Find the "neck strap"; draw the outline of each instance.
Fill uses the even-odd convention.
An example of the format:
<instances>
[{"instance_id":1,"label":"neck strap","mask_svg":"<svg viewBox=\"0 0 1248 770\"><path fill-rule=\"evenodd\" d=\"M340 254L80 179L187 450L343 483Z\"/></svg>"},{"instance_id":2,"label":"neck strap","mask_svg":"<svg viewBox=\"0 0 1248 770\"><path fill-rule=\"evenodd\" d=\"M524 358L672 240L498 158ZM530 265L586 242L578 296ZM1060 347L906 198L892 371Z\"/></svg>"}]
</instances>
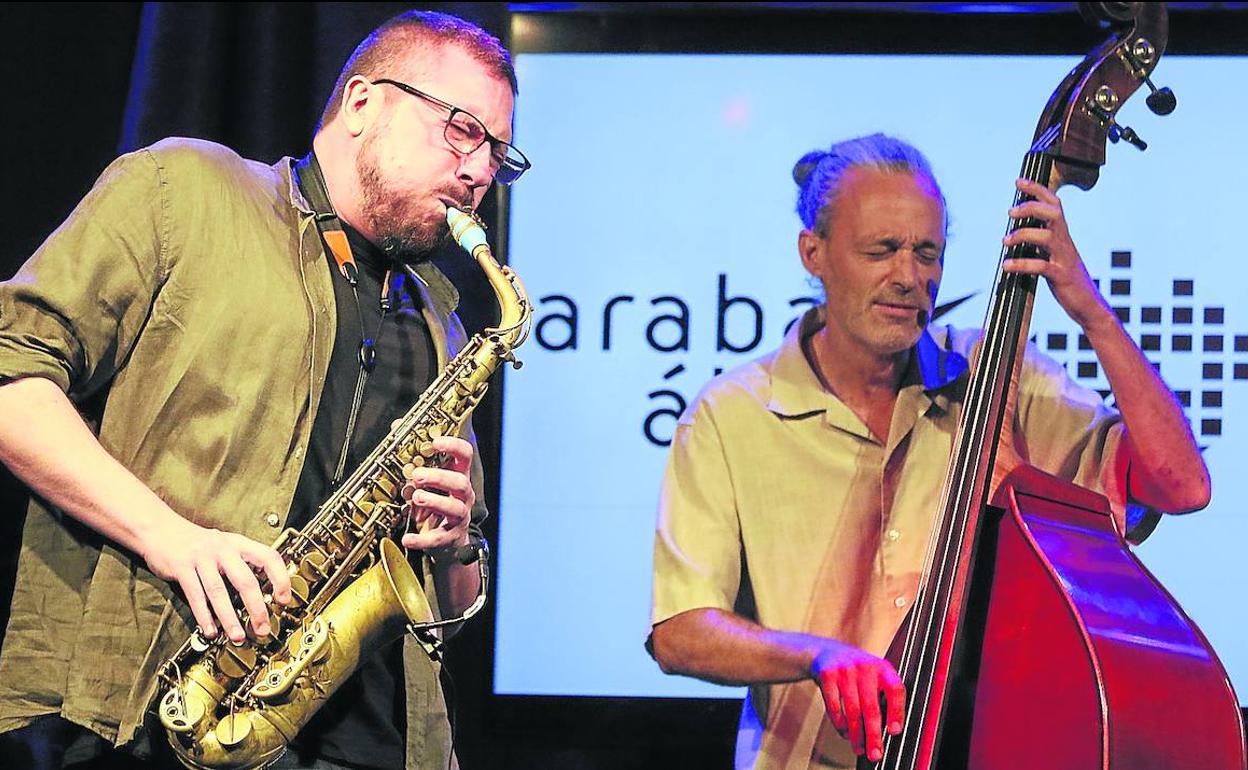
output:
<instances>
[{"instance_id":1,"label":"neck strap","mask_svg":"<svg viewBox=\"0 0 1248 770\"><path fill-rule=\"evenodd\" d=\"M310 153L295 163L293 169L297 183L313 209L315 221L319 231L341 273L354 288L358 282L358 272L347 237L340 220L332 205L321 169L314 152Z\"/></svg>"}]
</instances>

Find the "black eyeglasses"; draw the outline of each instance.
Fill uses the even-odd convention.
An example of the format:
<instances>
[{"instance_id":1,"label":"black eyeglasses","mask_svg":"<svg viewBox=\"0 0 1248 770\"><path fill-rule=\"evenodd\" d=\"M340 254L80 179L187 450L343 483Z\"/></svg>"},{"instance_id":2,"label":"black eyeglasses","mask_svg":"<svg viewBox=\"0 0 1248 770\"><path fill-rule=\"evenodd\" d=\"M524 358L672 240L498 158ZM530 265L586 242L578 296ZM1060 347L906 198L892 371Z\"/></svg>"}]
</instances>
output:
<instances>
[{"instance_id":1,"label":"black eyeglasses","mask_svg":"<svg viewBox=\"0 0 1248 770\"><path fill-rule=\"evenodd\" d=\"M444 138L453 149L466 155L471 154L488 141L490 145L491 162L494 167L494 179L502 185L511 185L532 165L523 154L513 145L491 135L480 120L470 113L404 83L389 79L376 79L374 83L391 85L411 95L424 99L449 111L444 130Z\"/></svg>"}]
</instances>

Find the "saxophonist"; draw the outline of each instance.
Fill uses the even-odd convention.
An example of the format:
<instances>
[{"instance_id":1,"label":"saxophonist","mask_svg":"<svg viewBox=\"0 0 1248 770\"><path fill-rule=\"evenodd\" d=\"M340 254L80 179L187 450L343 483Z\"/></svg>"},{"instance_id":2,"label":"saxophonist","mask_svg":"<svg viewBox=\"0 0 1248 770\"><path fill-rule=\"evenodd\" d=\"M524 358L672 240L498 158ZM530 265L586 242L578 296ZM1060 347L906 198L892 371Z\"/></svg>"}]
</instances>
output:
<instances>
[{"instance_id":1,"label":"saxophonist","mask_svg":"<svg viewBox=\"0 0 1248 770\"><path fill-rule=\"evenodd\" d=\"M32 490L10 620L0 660L0 729L6 763L39 768L124 761L129 768L173 766L162 740L146 738L157 668L192 629L236 641L270 632L265 592L279 605L292 601L284 562L269 544L287 526L298 527L380 439L464 342L455 289L428 259L446 235L446 207L476 208L492 182L511 184L530 164L511 143L515 74L509 53L496 38L466 21L439 13L411 12L388 21L361 43L342 70L306 158L265 166L211 142L172 138L115 160L65 222L0 290L0 457ZM316 716L277 767L445 768L455 763L437 664L410 638L373 655ZM452 618L475 599L480 586L470 544L479 535L481 468L470 440L451 436L434 443L451 462L440 469L408 469L403 495L412 526L402 538L436 614ZM78 412L87 403L103 405L89 425Z\"/></svg>"}]
</instances>

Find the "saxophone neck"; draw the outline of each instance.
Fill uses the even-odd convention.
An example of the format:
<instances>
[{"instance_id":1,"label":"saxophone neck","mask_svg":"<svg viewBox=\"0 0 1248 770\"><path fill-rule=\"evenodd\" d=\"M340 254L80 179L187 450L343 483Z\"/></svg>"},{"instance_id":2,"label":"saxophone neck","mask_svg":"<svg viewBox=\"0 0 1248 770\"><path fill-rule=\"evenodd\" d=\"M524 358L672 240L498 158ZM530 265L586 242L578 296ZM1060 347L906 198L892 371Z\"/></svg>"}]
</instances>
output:
<instances>
[{"instance_id":1,"label":"saxophone neck","mask_svg":"<svg viewBox=\"0 0 1248 770\"><path fill-rule=\"evenodd\" d=\"M488 251L478 252L477 260L486 276L495 295L500 309L499 322L497 326L488 330L487 334L505 336L509 347L517 347L527 338L532 314L531 303L522 282L512 269L506 266L500 266Z\"/></svg>"},{"instance_id":2,"label":"saxophone neck","mask_svg":"<svg viewBox=\"0 0 1248 770\"><path fill-rule=\"evenodd\" d=\"M508 267L499 265L493 256L485 234L484 224L474 211L462 211L454 207L447 207L447 222L453 237L457 243L475 258L485 274L495 295L500 308L500 320L498 326L487 330L487 335L501 337L507 348L515 348L527 338L531 320L532 308L523 284L515 273Z\"/></svg>"}]
</instances>

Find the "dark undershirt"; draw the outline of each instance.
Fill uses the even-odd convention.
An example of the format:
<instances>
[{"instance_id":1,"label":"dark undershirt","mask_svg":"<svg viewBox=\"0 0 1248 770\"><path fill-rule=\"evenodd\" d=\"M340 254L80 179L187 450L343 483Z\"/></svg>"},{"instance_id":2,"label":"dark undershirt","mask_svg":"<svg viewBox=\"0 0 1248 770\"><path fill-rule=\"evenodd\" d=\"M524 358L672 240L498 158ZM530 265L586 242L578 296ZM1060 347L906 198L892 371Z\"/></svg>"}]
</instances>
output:
<instances>
[{"instance_id":1,"label":"dark undershirt","mask_svg":"<svg viewBox=\"0 0 1248 770\"><path fill-rule=\"evenodd\" d=\"M330 257L338 325L323 392L313 425L307 455L288 518L288 527L302 527L332 492L331 484L346 434L351 404L360 370L361 322L376 345L375 365L367 381L343 477L348 477L389 432L391 422L407 411L436 374L436 355L412 280L400 266L389 272L391 307L383 318L379 301L389 261L384 253L344 223L358 269L358 312L355 296ZM361 768L400 768L404 767L406 708L401 639L373 653L355 674L324 704L291 745L300 756L322 757Z\"/></svg>"}]
</instances>

